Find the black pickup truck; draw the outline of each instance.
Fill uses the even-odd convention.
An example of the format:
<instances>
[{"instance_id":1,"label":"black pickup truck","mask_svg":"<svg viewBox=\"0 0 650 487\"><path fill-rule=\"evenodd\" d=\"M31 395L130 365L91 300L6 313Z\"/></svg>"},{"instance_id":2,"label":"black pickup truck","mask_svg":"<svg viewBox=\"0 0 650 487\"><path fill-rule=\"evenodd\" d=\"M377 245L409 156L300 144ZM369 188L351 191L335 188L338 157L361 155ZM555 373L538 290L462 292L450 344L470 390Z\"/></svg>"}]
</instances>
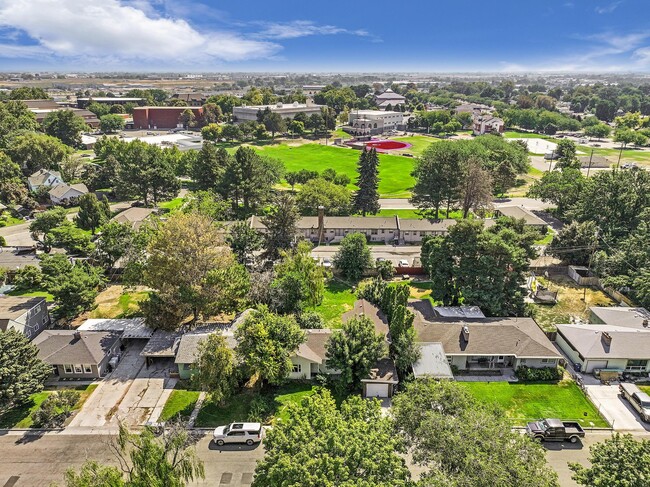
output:
<instances>
[{"instance_id":1,"label":"black pickup truck","mask_svg":"<svg viewBox=\"0 0 650 487\"><path fill-rule=\"evenodd\" d=\"M578 422L564 422L558 419L541 419L537 421L528 423L526 429L527 434L532 438L538 441L569 441L573 443L577 442L579 438L585 437L585 432Z\"/></svg>"}]
</instances>

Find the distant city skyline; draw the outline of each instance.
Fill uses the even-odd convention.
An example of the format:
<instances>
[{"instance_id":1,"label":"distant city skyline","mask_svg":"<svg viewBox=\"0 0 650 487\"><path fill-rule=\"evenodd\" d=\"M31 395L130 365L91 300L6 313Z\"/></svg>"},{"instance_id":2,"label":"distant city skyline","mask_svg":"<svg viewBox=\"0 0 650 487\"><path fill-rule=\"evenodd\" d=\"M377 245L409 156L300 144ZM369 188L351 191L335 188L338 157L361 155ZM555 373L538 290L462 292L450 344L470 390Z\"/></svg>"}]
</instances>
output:
<instances>
[{"instance_id":1,"label":"distant city skyline","mask_svg":"<svg viewBox=\"0 0 650 487\"><path fill-rule=\"evenodd\" d=\"M483 2L478 0L385 2L340 2L253 1L227 3L207 0L174 1L161 0L0 0L0 71L59 71L302 72L390 72L587 73L650 72L650 2L643 0L560 0L534 1L506 0Z\"/></svg>"}]
</instances>

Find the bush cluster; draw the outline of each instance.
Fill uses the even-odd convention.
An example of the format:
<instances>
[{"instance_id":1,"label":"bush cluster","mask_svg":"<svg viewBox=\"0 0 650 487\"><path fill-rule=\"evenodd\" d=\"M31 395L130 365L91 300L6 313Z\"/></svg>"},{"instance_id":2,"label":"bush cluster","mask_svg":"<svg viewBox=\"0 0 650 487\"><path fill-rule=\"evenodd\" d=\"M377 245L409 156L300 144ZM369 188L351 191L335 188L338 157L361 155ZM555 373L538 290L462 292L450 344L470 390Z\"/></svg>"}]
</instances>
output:
<instances>
[{"instance_id":1,"label":"bush cluster","mask_svg":"<svg viewBox=\"0 0 650 487\"><path fill-rule=\"evenodd\" d=\"M525 366L521 366L516 369L515 374L518 379L523 382L559 381L564 373L560 367L554 367L532 368Z\"/></svg>"}]
</instances>

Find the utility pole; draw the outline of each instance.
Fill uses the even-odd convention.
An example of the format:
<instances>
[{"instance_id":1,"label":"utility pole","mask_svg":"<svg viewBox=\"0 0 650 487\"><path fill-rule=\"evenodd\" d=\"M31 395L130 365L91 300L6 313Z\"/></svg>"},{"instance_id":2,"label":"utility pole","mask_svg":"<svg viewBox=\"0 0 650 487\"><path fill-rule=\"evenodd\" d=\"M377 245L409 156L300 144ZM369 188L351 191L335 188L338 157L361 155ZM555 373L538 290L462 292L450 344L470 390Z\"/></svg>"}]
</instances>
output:
<instances>
[{"instance_id":1,"label":"utility pole","mask_svg":"<svg viewBox=\"0 0 650 487\"><path fill-rule=\"evenodd\" d=\"M554 150L552 150L551 156L549 164L549 172L551 172L553 162L554 158Z\"/></svg>"},{"instance_id":2,"label":"utility pole","mask_svg":"<svg viewBox=\"0 0 650 487\"><path fill-rule=\"evenodd\" d=\"M594 150L593 148L592 148L590 156L588 168L586 176L589 177L590 169L591 167Z\"/></svg>"},{"instance_id":3,"label":"utility pole","mask_svg":"<svg viewBox=\"0 0 650 487\"><path fill-rule=\"evenodd\" d=\"M597 246L598 240L598 230L596 230L595 234L595 238L591 248L591 253L589 258L588 267L588 277L590 277L591 271L591 267L594 254ZM583 301L586 305L586 292L587 286L583 286Z\"/></svg>"},{"instance_id":4,"label":"utility pole","mask_svg":"<svg viewBox=\"0 0 650 487\"><path fill-rule=\"evenodd\" d=\"M624 147L623 143L621 143L620 152L619 150L619 155L616 168L619 169L621 159L622 155L622 152Z\"/></svg>"}]
</instances>

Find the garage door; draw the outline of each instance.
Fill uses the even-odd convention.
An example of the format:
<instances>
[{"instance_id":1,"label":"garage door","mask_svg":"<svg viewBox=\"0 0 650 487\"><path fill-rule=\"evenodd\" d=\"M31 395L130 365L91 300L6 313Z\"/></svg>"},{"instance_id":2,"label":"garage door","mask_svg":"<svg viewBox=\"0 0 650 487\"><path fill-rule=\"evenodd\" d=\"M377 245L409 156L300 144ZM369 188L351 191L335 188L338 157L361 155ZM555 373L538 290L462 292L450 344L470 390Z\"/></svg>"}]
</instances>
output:
<instances>
[{"instance_id":1,"label":"garage door","mask_svg":"<svg viewBox=\"0 0 650 487\"><path fill-rule=\"evenodd\" d=\"M366 385L366 397L388 397L388 384L374 384L370 383Z\"/></svg>"},{"instance_id":2,"label":"garage door","mask_svg":"<svg viewBox=\"0 0 650 487\"><path fill-rule=\"evenodd\" d=\"M607 360L603 360L591 361L592 360L588 361L587 368L586 372L593 372L595 368L596 369L602 369L607 368L608 362Z\"/></svg>"}]
</instances>

